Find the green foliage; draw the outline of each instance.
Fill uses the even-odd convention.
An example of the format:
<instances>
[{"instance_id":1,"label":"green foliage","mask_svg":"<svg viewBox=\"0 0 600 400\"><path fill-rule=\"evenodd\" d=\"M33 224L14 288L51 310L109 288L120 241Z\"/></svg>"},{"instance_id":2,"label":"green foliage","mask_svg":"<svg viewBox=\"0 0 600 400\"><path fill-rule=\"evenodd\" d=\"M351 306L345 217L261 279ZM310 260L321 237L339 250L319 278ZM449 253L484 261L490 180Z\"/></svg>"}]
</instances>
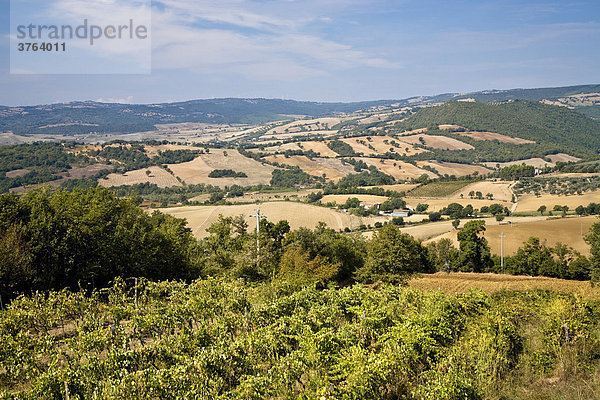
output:
<instances>
[{"instance_id":1,"label":"green foliage","mask_svg":"<svg viewBox=\"0 0 600 400\"><path fill-rule=\"evenodd\" d=\"M391 185L395 183L395 179L391 176L384 173L371 166L368 171L364 171L358 174L350 174L341 179L337 184L337 187L342 188L346 188L364 186Z\"/></svg>"},{"instance_id":2,"label":"green foliage","mask_svg":"<svg viewBox=\"0 0 600 400\"><path fill-rule=\"evenodd\" d=\"M101 287L117 276L143 276L154 279L188 279L197 276L192 260L197 243L183 220L156 212L150 215L139 208L135 202L117 198L103 187L69 192L60 191L51 195L48 191L33 191L22 197L7 194L0 196L0 252L4 253L0 277L2 296L12 296L13 291L27 291L34 290L95 285Z\"/></svg>"},{"instance_id":3,"label":"green foliage","mask_svg":"<svg viewBox=\"0 0 600 400\"><path fill-rule=\"evenodd\" d=\"M236 281L209 279L185 284L173 282L154 282L116 280L111 287L87 295L65 291L21 297L0 313L0 335L2 339L0 393L3 398L67 398L93 399L156 398L239 399L287 398L410 399L461 399L526 398L544 388L539 380L560 376L562 384L548 386L547 393L565 398L597 398L598 390L591 383L598 372L600 309L598 303L567 295L537 291L500 293L492 296L480 292L452 295L432 291L427 293L385 284L373 290L358 285L341 289L316 290L313 285L295 292L287 284L255 286Z\"/></svg>"},{"instance_id":4,"label":"green foliage","mask_svg":"<svg viewBox=\"0 0 600 400\"><path fill-rule=\"evenodd\" d=\"M270 184L275 187L285 188L289 188L308 184L312 182L313 178L298 167L293 167L286 169L278 169L274 170L272 174L272 178Z\"/></svg>"},{"instance_id":5,"label":"green foliage","mask_svg":"<svg viewBox=\"0 0 600 400\"><path fill-rule=\"evenodd\" d=\"M326 144L329 148L337 153L341 156L350 157L358 156L351 146L349 144L336 139L331 141Z\"/></svg>"},{"instance_id":6,"label":"green foliage","mask_svg":"<svg viewBox=\"0 0 600 400\"><path fill-rule=\"evenodd\" d=\"M433 182L417 187L409 192L410 195L416 197L446 197L451 195L462 189L467 186L473 183L473 181L468 181L463 180L459 181L439 181Z\"/></svg>"},{"instance_id":7,"label":"green foliage","mask_svg":"<svg viewBox=\"0 0 600 400\"><path fill-rule=\"evenodd\" d=\"M425 248L411 236L405 233L402 233L398 227L390 224L385 226L377 231L368 243L367 250L367 255L364 267L357 270L356 275L356 279L361 282L371 283L380 280L386 282L404 282L410 274L418 272L427 272L431 270Z\"/></svg>"},{"instance_id":8,"label":"green foliage","mask_svg":"<svg viewBox=\"0 0 600 400\"><path fill-rule=\"evenodd\" d=\"M463 271L480 272L484 271L492 264L491 259L489 246L487 240L481 234L485 229L485 221L481 220L474 220L466 223L461 230L457 233L457 237L459 244L460 253L459 258L460 269Z\"/></svg>"},{"instance_id":9,"label":"green foliage","mask_svg":"<svg viewBox=\"0 0 600 400\"><path fill-rule=\"evenodd\" d=\"M211 171L208 176L210 178L220 178L224 177L237 178L247 178L247 174L243 172L237 172L231 169L217 169Z\"/></svg>"},{"instance_id":10,"label":"green foliage","mask_svg":"<svg viewBox=\"0 0 600 400\"><path fill-rule=\"evenodd\" d=\"M499 175L503 180L517 180L523 177L531 177L535 176L535 167L524 164L518 165L516 164L505 167L500 170Z\"/></svg>"},{"instance_id":11,"label":"green foliage","mask_svg":"<svg viewBox=\"0 0 600 400\"><path fill-rule=\"evenodd\" d=\"M600 151L600 123L564 107L553 106L529 101L515 101L500 104L489 104L465 102L449 102L440 106L424 108L403 122L402 129L413 129L444 124L455 124L476 131L489 131L539 142L554 144L586 150Z\"/></svg>"}]
</instances>

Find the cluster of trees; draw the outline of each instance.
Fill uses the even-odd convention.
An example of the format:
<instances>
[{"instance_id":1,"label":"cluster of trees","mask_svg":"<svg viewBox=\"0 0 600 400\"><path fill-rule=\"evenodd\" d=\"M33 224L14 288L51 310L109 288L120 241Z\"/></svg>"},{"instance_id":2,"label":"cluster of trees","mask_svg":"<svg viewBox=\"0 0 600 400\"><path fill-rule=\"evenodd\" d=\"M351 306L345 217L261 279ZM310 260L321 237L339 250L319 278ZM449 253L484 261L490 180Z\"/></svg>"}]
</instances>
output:
<instances>
[{"instance_id":1,"label":"cluster of trees","mask_svg":"<svg viewBox=\"0 0 600 400\"><path fill-rule=\"evenodd\" d=\"M304 186L308 185L312 183L314 179L308 174L298 167L297 166L284 169L277 169L272 172L272 177L270 181L271 186L281 188L292 188L298 186Z\"/></svg>"},{"instance_id":2,"label":"cluster of trees","mask_svg":"<svg viewBox=\"0 0 600 400\"><path fill-rule=\"evenodd\" d=\"M336 139L331 141L327 143L327 146L332 150L337 153L341 156L348 157L353 157L358 156L358 155L349 144L346 143Z\"/></svg>"},{"instance_id":3,"label":"cluster of trees","mask_svg":"<svg viewBox=\"0 0 600 400\"><path fill-rule=\"evenodd\" d=\"M440 106L423 108L398 125L399 129L408 130L432 126L436 127L441 124L456 124L475 131L488 131L540 142L542 132L545 143L567 148L577 149L579 153L587 153L591 150L597 152L600 148L600 124L592 119L567 108L542 104L538 102L522 101L516 101L498 104L491 104L460 102L448 102Z\"/></svg>"},{"instance_id":4,"label":"cluster of trees","mask_svg":"<svg viewBox=\"0 0 600 400\"><path fill-rule=\"evenodd\" d=\"M336 187L341 188L346 188L364 186L372 186L393 184L396 182L395 178L380 171L374 166L370 166L368 170L355 174L350 174L339 180Z\"/></svg>"},{"instance_id":5,"label":"cluster of trees","mask_svg":"<svg viewBox=\"0 0 600 400\"><path fill-rule=\"evenodd\" d=\"M210 178L220 178L224 177L239 178L247 178L247 174L243 172L237 172L231 169L215 169L210 172L208 176Z\"/></svg>"},{"instance_id":6,"label":"cluster of trees","mask_svg":"<svg viewBox=\"0 0 600 400\"><path fill-rule=\"evenodd\" d=\"M10 194L0 195L0 292L4 298L23 291L97 286L102 287L117 276L140 276L152 279L187 279L198 276L195 258L197 243L185 221L157 212L151 215L141 210L133 200L119 199L111 192L101 187L70 192L62 191L51 194L47 191L33 191L21 197Z\"/></svg>"},{"instance_id":7,"label":"cluster of trees","mask_svg":"<svg viewBox=\"0 0 600 400\"><path fill-rule=\"evenodd\" d=\"M160 151L155 157L150 157L146 151L145 144L141 143L121 144L117 144L120 142L112 142L98 150L89 151L89 155L97 158L99 157L110 163L115 161L119 164L120 168L126 171L144 168L154 165L172 164L186 162L193 160L196 156L202 152L201 150L193 150L185 149Z\"/></svg>"},{"instance_id":8,"label":"cluster of trees","mask_svg":"<svg viewBox=\"0 0 600 400\"><path fill-rule=\"evenodd\" d=\"M517 180L524 177L531 177L535 176L535 166L528 165L524 164L518 165L513 165L507 166L501 169L498 174L501 179L506 180Z\"/></svg>"},{"instance_id":9,"label":"cluster of trees","mask_svg":"<svg viewBox=\"0 0 600 400\"><path fill-rule=\"evenodd\" d=\"M587 191L593 191L600 188L600 176L592 176L588 177L546 177L524 178L515 183L513 187L516 194L525 194L530 193L538 195L542 193L559 194L581 194Z\"/></svg>"},{"instance_id":10,"label":"cluster of trees","mask_svg":"<svg viewBox=\"0 0 600 400\"><path fill-rule=\"evenodd\" d=\"M37 184L48 182L59 179L61 174L74 166L83 166L92 162L86 155L77 155L71 151L76 144L72 143L41 143L26 144L7 146L0 146L0 193L8 192L9 189L26 185ZM22 175L7 177L6 173L11 171L22 170Z\"/></svg>"}]
</instances>

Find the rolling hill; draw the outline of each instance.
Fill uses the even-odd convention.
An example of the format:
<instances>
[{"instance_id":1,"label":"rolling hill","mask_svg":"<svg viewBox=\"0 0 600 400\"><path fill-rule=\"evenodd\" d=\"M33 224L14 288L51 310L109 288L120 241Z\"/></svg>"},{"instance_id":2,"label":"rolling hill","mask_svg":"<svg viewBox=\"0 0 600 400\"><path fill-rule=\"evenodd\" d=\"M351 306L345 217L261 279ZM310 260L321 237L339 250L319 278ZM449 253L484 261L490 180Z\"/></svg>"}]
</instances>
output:
<instances>
[{"instance_id":1,"label":"rolling hill","mask_svg":"<svg viewBox=\"0 0 600 400\"><path fill-rule=\"evenodd\" d=\"M449 102L439 106L422 109L401 123L402 128L408 130L430 127L434 128L443 124L457 125L473 131L486 131L529 140L542 144L554 144L582 150L600 151L600 123L568 108L528 101L517 100L505 103Z\"/></svg>"}]
</instances>

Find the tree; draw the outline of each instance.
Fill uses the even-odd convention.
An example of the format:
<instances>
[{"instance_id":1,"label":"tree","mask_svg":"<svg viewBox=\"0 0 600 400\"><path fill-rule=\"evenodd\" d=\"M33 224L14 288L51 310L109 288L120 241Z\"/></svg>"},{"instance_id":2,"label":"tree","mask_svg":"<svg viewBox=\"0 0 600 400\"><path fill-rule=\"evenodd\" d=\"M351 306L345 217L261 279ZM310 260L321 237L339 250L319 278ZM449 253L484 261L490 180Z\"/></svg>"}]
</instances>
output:
<instances>
[{"instance_id":1,"label":"tree","mask_svg":"<svg viewBox=\"0 0 600 400\"><path fill-rule=\"evenodd\" d=\"M541 205L538 209L537 211L540 212L541 215L544 215L545 210L546 212L547 207L545 205Z\"/></svg>"},{"instance_id":2,"label":"tree","mask_svg":"<svg viewBox=\"0 0 600 400\"><path fill-rule=\"evenodd\" d=\"M590 245L590 275L592 282L596 283L600 281L600 223L596 223L591 226L588 234L584 238L587 244Z\"/></svg>"},{"instance_id":3,"label":"tree","mask_svg":"<svg viewBox=\"0 0 600 400\"><path fill-rule=\"evenodd\" d=\"M504 210L504 209L501 204L493 204L489 206L489 212L494 216L503 212Z\"/></svg>"},{"instance_id":4,"label":"tree","mask_svg":"<svg viewBox=\"0 0 600 400\"><path fill-rule=\"evenodd\" d=\"M370 283L380 280L388 282L399 283L404 283L409 274L417 272L427 272L431 271L431 266L429 262L425 248L409 234L402 233L398 227L394 225L388 224L376 232L371 240L367 243L367 255L364 267L357 270L356 275L356 279L361 282Z\"/></svg>"},{"instance_id":5,"label":"tree","mask_svg":"<svg viewBox=\"0 0 600 400\"><path fill-rule=\"evenodd\" d=\"M425 212L428 208L428 204L418 203L415 209L416 212L421 213Z\"/></svg>"},{"instance_id":6,"label":"tree","mask_svg":"<svg viewBox=\"0 0 600 400\"><path fill-rule=\"evenodd\" d=\"M431 262L435 266L437 270L444 271L449 273L455 264L458 257L458 252L449 238L445 238L432 242L426 246L427 248Z\"/></svg>"},{"instance_id":7,"label":"tree","mask_svg":"<svg viewBox=\"0 0 600 400\"><path fill-rule=\"evenodd\" d=\"M459 262L461 270L466 271L481 272L487 269L491 264L491 259L489 246L487 240L480 234L485 231L485 221L481 220L474 220L466 223L458 233L457 238L459 242L460 255L459 256Z\"/></svg>"},{"instance_id":8,"label":"tree","mask_svg":"<svg viewBox=\"0 0 600 400\"><path fill-rule=\"evenodd\" d=\"M550 249L541 243L539 238L535 237L530 237L510 260L509 271L514 274L524 274L533 276L540 275L555 277L557 276L556 265L552 256Z\"/></svg>"},{"instance_id":9,"label":"tree","mask_svg":"<svg viewBox=\"0 0 600 400\"><path fill-rule=\"evenodd\" d=\"M452 221L452 225L455 230L458 229L458 228L460 224L460 219L454 219L456 220Z\"/></svg>"},{"instance_id":10,"label":"tree","mask_svg":"<svg viewBox=\"0 0 600 400\"><path fill-rule=\"evenodd\" d=\"M441 218L441 213L437 212L430 212L429 215L429 220L432 222L439 221Z\"/></svg>"}]
</instances>

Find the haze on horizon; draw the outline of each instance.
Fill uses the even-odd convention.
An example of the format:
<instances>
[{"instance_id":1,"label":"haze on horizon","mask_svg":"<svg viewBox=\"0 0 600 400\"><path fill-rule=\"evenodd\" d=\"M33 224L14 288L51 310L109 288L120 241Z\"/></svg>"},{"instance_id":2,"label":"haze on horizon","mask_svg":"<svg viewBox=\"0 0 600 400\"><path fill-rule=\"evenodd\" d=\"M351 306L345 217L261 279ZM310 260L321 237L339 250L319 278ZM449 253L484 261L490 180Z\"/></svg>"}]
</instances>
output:
<instances>
[{"instance_id":1,"label":"haze on horizon","mask_svg":"<svg viewBox=\"0 0 600 400\"><path fill-rule=\"evenodd\" d=\"M463 0L453 2L426 0L417 2L382 0L294 0L284 1L232 0L210 1L178 0L157 0L153 2L152 53L152 73L148 75L10 75L9 70L9 0L0 0L0 105L30 105L83 100L136 103L157 103L204 98L245 97L280 98L317 101L355 101L402 98L451 92L468 92L481 90L564 86L599 82L600 4L594 0L568 1L530 0L479 1ZM83 0L50 0L48 4L59 12ZM115 16L124 13L115 5Z\"/></svg>"}]
</instances>

